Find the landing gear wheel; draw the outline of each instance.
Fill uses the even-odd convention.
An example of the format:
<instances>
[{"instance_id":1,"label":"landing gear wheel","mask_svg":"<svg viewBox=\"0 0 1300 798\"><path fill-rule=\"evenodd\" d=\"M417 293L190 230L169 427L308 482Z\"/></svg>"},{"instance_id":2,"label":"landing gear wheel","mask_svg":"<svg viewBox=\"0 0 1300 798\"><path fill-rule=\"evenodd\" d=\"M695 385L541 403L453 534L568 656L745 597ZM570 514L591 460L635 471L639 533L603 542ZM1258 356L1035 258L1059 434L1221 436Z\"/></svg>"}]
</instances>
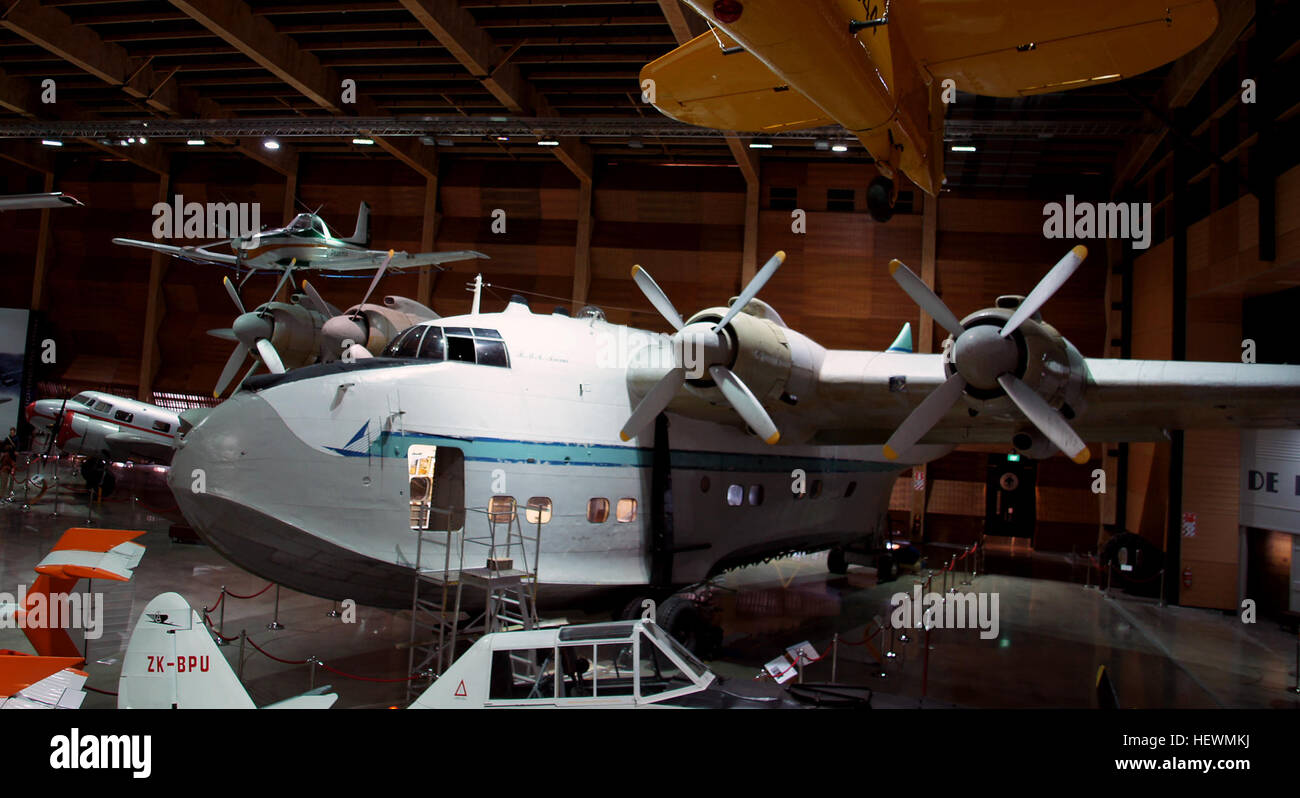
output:
<instances>
[{"instance_id":1,"label":"landing gear wheel","mask_svg":"<svg viewBox=\"0 0 1300 798\"><path fill-rule=\"evenodd\" d=\"M838 547L828 550L827 566L830 573L837 575L846 575L848 566L844 550Z\"/></svg>"},{"instance_id":2,"label":"landing gear wheel","mask_svg":"<svg viewBox=\"0 0 1300 798\"><path fill-rule=\"evenodd\" d=\"M657 607L657 625L699 658L708 660L714 656L721 644L722 630L708 622L699 608L693 600L680 596L672 596Z\"/></svg>"},{"instance_id":3,"label":"landing gear wheel","mask_svg":"<svg viewBox=\"0 0 1300 798\"><path fill-rule=\"evenodd\" d=\"M888 554L883 554L878 556L876 560L877 576L877 583L881 584L893 581L897 578L898 573L896 564L892 556Z\"/></svg>"},{"instance_id":4,"label":"landing gear wheel","mask_svg":"<svg viewBox=\"0 0 1300 798\"><path fill-rule=\"evenodd\" d=\"M893 198L894 194L894 185L892 180L884 177L877 177L868 185L866 197L869 213L875 221L882 223L888 222L894 214Z\"/></svg>"},{"instance_id":5,"label":"landing gear wheel","mask_svg":"<svg viewBox=\"0 0 1300 798\"><path fill-rule=\"evenodd\" d=\"M112 494L116 484L116 477L109 469L107 461L99 459L86 459L81 466L81 474L86 483L88 491L93 495L97 492L106 497Z\"/></svg>"}]
</instances>

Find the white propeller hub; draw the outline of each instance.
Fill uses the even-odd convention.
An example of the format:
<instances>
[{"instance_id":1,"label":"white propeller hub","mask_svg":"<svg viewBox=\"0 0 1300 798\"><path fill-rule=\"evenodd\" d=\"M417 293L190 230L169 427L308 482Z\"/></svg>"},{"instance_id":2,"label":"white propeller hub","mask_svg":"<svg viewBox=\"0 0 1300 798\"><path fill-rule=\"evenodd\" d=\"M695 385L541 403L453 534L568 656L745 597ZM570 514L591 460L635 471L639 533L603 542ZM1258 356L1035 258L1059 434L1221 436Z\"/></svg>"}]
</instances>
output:
<instances>
[{"instance_id":1,"label":"white propeller hub","mask_svg":"<svg viewBox=\"0 0 1300 798\"><path fill-rule=\"evenodd\" d=\"M1018 347L1013 339L1001 337L998 327L990 325L977 325L963 332L953 344L952 354L956 371L973 387L983 390L995 390L999 388L998 377L1003 374L1015 372L1019 359Z\"/></svg>"},{"instance_id":2,"label":"white propeller hub","mask_svg":"<svg viewBox=\"0 0 1300 798\"><path fill-rule=\"evenodd\" d=\"M364 316L361 321L345 315L329 318L322 327L322 335L326 342L326 346L329 351L340 352L346 347L354 344L358 344L364 347L368 339L367 329L363 328Z\"/></svg>"},{"instance_id":3,"label":"white propeller hub","mask_svg":"<svg viewBox=\"0 0 1300 798\"><path fill-rule=\"evenodd\" d=\"M257 340L270 338L273 333L273 323L269 317L255 313L244 313L237 317L232 325L232 330L236 338L250 348L254 347Z\"/></svg>"},{"instance_id":4,"label":"white propeller hub","mask_svg":"<svg viewBox=\"0 0 1300 798\"><path fill-rule=\"evenodd\" d=\"M715 365L725 365L730 361L731 349L730 341L722 331L718 330L712 322L696 322L686 326L674 336L674 345L678 365L686 370L688 379L701 379L706 375L709 367Z\"/></svg>"}]
</instances>

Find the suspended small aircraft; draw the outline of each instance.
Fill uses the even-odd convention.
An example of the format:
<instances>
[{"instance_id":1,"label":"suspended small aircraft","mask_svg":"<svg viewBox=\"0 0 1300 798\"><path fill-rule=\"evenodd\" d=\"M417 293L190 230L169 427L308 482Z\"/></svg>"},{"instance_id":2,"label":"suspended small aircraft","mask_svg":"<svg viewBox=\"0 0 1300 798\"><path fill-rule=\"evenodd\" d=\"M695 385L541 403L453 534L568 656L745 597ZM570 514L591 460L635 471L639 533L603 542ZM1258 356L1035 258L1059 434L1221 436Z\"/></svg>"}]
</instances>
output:
<instances>
[{"instance_id":1,"label":"suspended small aircraft","mask_svg":"<svg viewBox=\"0 0 1300 798\"><path fill-rule=\"evenodd\" d=\"M24 209L77 207L85 206L73 196L59 192L45 193L5 195L0 195L0 211Z\"/></svg>"},{"instance_id":2,"label":"suspended small aircraft","mask_svg":"<svg viewBox=\"0 0 1300 798\"><path fill-rule=\"evenodd\" d=\"M340 271L377 269L387 255L393 257L389 267L396 271L489 256L472 250L420 253L410 253L367 249L370 241L368 203L362 202L354 234L345 238L336 238L316 213L299 213L286 227L262 231L247 237L235 237L206 245L181 247L125 238L114 238L112 243L152 250L190 261L247 268L254 271L301 269ZM235 254L220 253L210 248L227 245Z\"/></svg>"},{"instance_id":3,"label":"suspended small aircraft","mask_svg":"<svg viewBox=\"0 0 1300 798\"><path fill-rule=\"evenodd\" d=\"M867 188L869 212L880 222L890 219L901 183L900 172L931 196L943 186L944 116L956 90L986 96L1017 97L1105 84L1142 73L1178 58L1208 38L1219 22L1214 0L1106 0L1078 4L1019 0L995 2L939 2L935 0L766 0L682 0L710 22L711 30L642 68L642 86L654 86L653 104L666 115L692 124L723 130L768 133L838 124L857 137L875 161L880 175Z\"/></svg>"},{"instance_id":4,"label":"suspended small aircraft","mask_svg":"<svg viewBox=\"0 0 1300 798\"><path fill-rule=\"evenodd\" d=\"M446 317L414 326L396 338L381 357L311 366L282 375L256 377L182 436L169 480L180 509L198 534L229 559L260 576L313 595L381 606L409 606L418 538L410 529L417 498L441 509L434 527L486 535L485 508L517 515L528 529L540 527L539 581L546 601L608 599L612 608L642 596L662 596L734 567L790 551L867 551L883 574L893 569L884 541L891 490L902 469L939 458L961 443L999 443L1038 459L1062 451L1078 461L1090 454L1084 441L1160 440L1171 427L1290 427L1300 422L1300 367L1086 358L1041 317L1040 310L1085 254L1074 249L1025 297L1001 297L995 306L957 320L902 264L890 265L895 280L955 337L944 353L830 350L791 328L757 294L784 259L778 253L727 307L710 307L684 319L644 269L634 269L635 282L675 333L669 336L607 323L598 309L543 315L517 299L500 312ZM414 484L408 458L433 462L429 487ZM197 467L207 473L206 491L195 493L187 477ZM422 549L425 564L444 561L436 540Z\"/></svg>"}]
</instances>

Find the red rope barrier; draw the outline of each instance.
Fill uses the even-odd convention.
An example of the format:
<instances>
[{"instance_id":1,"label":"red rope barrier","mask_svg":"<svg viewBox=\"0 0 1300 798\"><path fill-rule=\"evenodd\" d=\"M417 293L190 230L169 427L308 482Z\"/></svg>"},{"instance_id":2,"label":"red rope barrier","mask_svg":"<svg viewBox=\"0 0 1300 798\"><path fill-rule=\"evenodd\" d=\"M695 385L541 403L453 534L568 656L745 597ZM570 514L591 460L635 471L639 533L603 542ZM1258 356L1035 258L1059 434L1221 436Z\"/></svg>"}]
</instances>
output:
<instances>
[{"instance_id":1,"label":"red rope barrier","mask_svg":"<svg viewBox=\"0 0 1300 798\"><path fill-rule=\"evenodd\" d=\"M268 583L262 590L250 595L242 595L234 593L228 589L224 592L232 597L232 598L244 600L255 598L261 595L274 586L274 583Z\"/></svg>"},{"instance_id":2,"label":"red rope barrier","mask_svg":"<svg viewBox=\"0 0 1300 798\"><path fill-rule=\"evenodd\" d=\"M205 614L203 620L212 632L226 642L232 642L240 638L237 637L228 637L216 630L216 629L213 625L209 616Z\"/></svg>"},{"instance_id":3,"label":"red rope barrier","mask_svg":"<svg viewBox=\"0 0 1300 798\"><path fill-rule=\"evenodd\" d=\"M206 612L213 612L217 610L220 606L225 596L224 592L220 594L218 599L211 607L207 608Z\"/></svg>"},{"instance_id":4,"label":"red rope barrier","mask_svg":"<svg viewBox=\"0 0 1300 798\"><path fill-rule=\"evenodd\" d=\"M269 658L282 664L295 665L302 665L307 664L310 660L298 660L296 661L283 659L271 654L260 647L250 638L246 637L247 642L256 650Z\"/></svg>"}]
</instances>

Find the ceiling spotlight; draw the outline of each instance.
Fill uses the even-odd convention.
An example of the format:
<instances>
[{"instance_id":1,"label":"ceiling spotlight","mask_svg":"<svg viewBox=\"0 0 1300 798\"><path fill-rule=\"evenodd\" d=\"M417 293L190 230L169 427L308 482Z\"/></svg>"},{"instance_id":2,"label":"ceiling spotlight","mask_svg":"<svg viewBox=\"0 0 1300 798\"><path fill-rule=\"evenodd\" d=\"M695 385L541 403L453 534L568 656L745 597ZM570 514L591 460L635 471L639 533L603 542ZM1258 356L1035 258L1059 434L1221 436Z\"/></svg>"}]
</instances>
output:
<instances>
[{"instance_id":1,"label":"ceiling spotlight","mask_svg":"<svg viewBox=\"0 0 1300 798\"><path fill-rule=\"evenodd\" d=\"M548 138L538 139L537 146L552 147L559 146L559 141L554 139Z\"/></svg>"},{"instance_id":2,"label":"ceiling spotlight","mask_svg":"<svg viewBox=\"0 0 1300 798\"><path fill-rule=\"evenodd\" d=\"M136 139L133 137L129 137L127 141L128 141L128 143L132 144L136 143Z\"/></svg>"},{"instance_id":3,"label":"ceiling spotlight","mask_svg":"<svg viewBox=\"0 0 1300 798\"><path fill-rule=\"evenodd\" d=\"M43 139L41 143L45 146L54 147L60 147L64 145L60 140Z\"/></svg>"},{"instance_id":4,"label":"ceiling spotlight","mask_svg":"<svg viewBox=\"0 0 1300 798\"><path fill-rule=\"evenodd\" d=\"M830 150L830 142L825 139L818 139L814 141L814 148L819 151L826 151Z\"/></svg>"},{"instance_id":5,"label":"ceiling spotlight","mask_svg":"<svg viewBox=\"0 0 1300 798\"><path fill-rule=\"evenodd\" d=\"M188 146L204 146L206 143L204 139L190 139L186 142Z\"/></svg>"},{"instance_id":6,"label":"ceiling spotlight","mask_svg":"<svg viewBox=\"0 0 1300 798\"><path fill-rule=\"evenodd\" d=\"M374 140L370 138L362 138L358 137L351 140L353 144L358 145L374 145Z\"/></svg>"},{"instance_id":7,"label":"ceiling spotlight","mask_svg":"<svg viewBox=\"0 0 1300 798\"><path fill-rule=\"evenodd\" d=\"M138 141L142 144L148 143L146 137L141 136Z\"/></svg>"},{"instance_id":8,"label":"ceiling spotlight","mask_svg":"<svg viewBox=\"0 0 1300 798\"><path fill-rule=\"evenodd\" d=\"M955 145L951 147L951 151L956 152L976 152L977 148L972 145Z\"/></svg>"},{"instance_id":9,"label":"ceiling spotlight","mask_svg":"<svg viewBox=\"0 0 1300 798\"><path fill-rule=\"evenodd\" d=\"M629 148L636 149L640 149L644 148L644 143L638 138L628 139L627 145Z\"/></svg>"},{"instance_id":10,"label":"ceiling spotlight","mask_svg":"<svg viewBox=\"0 0 1300 798\"><path fill-rule=\"evenodd\" d=\"M847 152L848 148L846 144L840 143L836 143L830 147L833 152L841 153Z\"/></svg>"},{"instance_id":11,"label":"ceiling spotlight","mask_svg":"<svg viewBox=\"0 0 1300 798\"><path fill-rule=\"evenodd\" d=\"M263 143L264 148L274 151L280 149L280 143L274 139L266 139Z\"/></svg>"},{"instance_id":12,"label":"ceiling spotlight","mask_svg":"<svg viewBox=\"0 0 1300 798\"><path fill-rule=\"evenodd\" d=\"M496 141L501 142L507 142L511 139L506 135L497 135L493 137Z\"/></svg>"},{"instance_id":13,"label":"ceiling spotlight","mask_svg":"<svg viewBox=\"0 0 1300 798\"><path fill-rule=\"evenodd\" d=\"M764 139L755 139L750 141L749 148L754 149L772 149L773 147L772 143L768 140Z\"/></svg>"},{"instance_id":14,"label":"ceiling spotlight","mask_svg":"<svg viewBox=\"0 0 1300 798\"><path fill-rule=\"evenodd\" d=\"M437 146L446 147L452 147L455 143L454 139L450 138L439 138L435 140Z\"/></svg>"}]
</instances>

